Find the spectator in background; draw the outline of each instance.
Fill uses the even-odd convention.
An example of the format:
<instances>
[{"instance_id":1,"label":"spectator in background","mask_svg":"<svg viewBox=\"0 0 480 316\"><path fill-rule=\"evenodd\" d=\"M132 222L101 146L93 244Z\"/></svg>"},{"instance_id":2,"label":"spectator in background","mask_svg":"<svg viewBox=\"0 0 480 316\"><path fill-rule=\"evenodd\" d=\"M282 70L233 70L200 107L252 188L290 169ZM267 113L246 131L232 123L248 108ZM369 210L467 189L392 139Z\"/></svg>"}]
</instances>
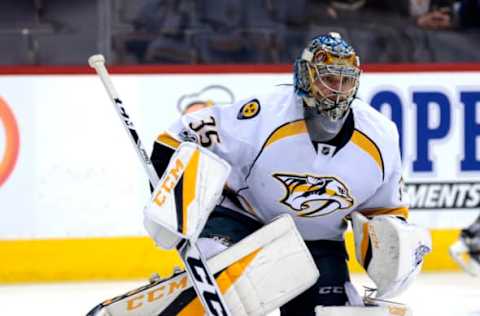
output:
<instances>
[{"instance_id":1,"label":"spectator in background","mask_svg":"<svg viewBox=\"0 0 480 316\"><path fill-rule=\"evenodd\" d=\"M464 29L475 28L480 27L480 0L462 0L460 1L451 1L447 2L443 1L432 2L429 6L429 10L425 12L421 12L418 16L416 21L418 26L425 29L437 30L441 30L457 28ZM431 2L428 0L419 0L415 2Z\"/></svg>"},{"instance_id":2,"label":"spectator in background","mask_svg":"<svg viewBox=\"0 0 480 316\"><path fill-rule=\"evenodd\" d=\"M180 97L177 103L177 109L181 115L194 112L206 108L210 107L217 104L220 105L231 104L236 100L231 90L224 86L220 85L210 85L197 92L192 93L184 95Z\"/></svg>"},{"instance_id":3,"label":"spectator in background","mask_svg":"<svg viewBox=\"0 0 480 316\"><path fill-rule=\"evenodd\" d=\"M390 9L384 5L384 1L370 0L311 0L312 10L311 20L315 23L322 19L331 19L335 20L339 18L345 19L344 18L356 20L361 20L364 14L374 11L385 11Z\"/></svg>"},{"instance_id":4,"label":"spectator in background","mask_svg":"<svg viewBox=\"0 0 480 316\"><path fill-rule=\"evenodd\" d=\"M189 49L185 44L185 31L189 26L191 22L191 2L186 0L146 0L137 15L133 22L134 32L126 43L126 47L127 51L134 55L139 63L154 62L156 58L160 61L168 63L181 63L190 61Z\"/></svg>"},{"instance_id":5,"label":"spectator in background","mask_svg":"<svg viewBox=\"0 0 480 316\"><path fill-rule=\"evenodd\" d=\"M436 30L447 29L452 28L453 24L453 20L452 9L454 3L453 1L417 0L410 0L411 6L410 4L411 10L410 9L411 16L416 17L416 25L423 29Z\"/></svg>"},{"instance_id":6,"label":"spectator in background","mask_svg":"<svg viewBox=\"0 0 480 316\"><path fill-rule=\"evenodd\" d=\"M357 51L362 57L362 63L384 63L411 62L410 56L412 51L406 48L404 37L402 33L404 26L409 22L407 10L408 0L312 0L312 6L316 8L312 12L310 19L314 25L319 25L319 29L313 29L314 32L320 32L324 29L330 29L340 33L354 45Z\"/></svg>"},{"instance_id":7,"label":"spectator in background","mask_svg":"<svg viewBox=\"0 0 480 316\"><path fill-rule=\"evenodd\" d=\"M458 2L457 2L459 7L458 9L459 23L461 27L465 29L468 28L476 28L480 27L480 0L463 0Z\"/></svg>"},{"instance_id":8,"label":"spectator in background","mask_svg":"<svg viewBox=\"0 0 480 316\"><path fill-rule=\"evenodd\" d=\"M371 13L376 14L378 18L382 18L383 14L391 15L404 16L409 14L410 2L429 2L429 0L352 0L311 0L313 7L318 7L320 10L315 11L315 13L335 19L341 17L343 18L345 15L353 17L354 19L362 21L363 17L365 13L369 14ZM428 9L428 3L425 10L426 12ZM312 18L315 19L314 15Z\"/></svg>"}]
</instances>

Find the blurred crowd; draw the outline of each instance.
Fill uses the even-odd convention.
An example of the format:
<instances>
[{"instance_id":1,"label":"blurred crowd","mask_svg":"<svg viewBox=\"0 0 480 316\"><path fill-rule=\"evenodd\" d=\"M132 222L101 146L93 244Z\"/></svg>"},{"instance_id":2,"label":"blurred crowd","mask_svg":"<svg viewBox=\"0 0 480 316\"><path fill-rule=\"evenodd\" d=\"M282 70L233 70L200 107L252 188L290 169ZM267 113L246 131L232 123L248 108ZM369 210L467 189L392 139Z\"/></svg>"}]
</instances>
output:
<instances>
[{"instance_id":1,"label":"blurred crowd","mask_svg":"<svg viewBox=\"0 0 480 316\"><path fill-rule=\"evenodd\" d=\"M406 62L472 62L479 60L480 36L480 0L314 0L259 0L253 1L231 0L218 1L212 0L146 0L133 19L134 31L129 34L118 37L117 47L124 52L120 56L135 56L131 62L142 63L290 63L309 39L317 34L327 31L337 31L353 44L365 63Z\"/></svg>"},{"instance_id":2,"label":"blurred crowd","mask_svg":"<svg viewBox=\"0 0 480 316\"><path fill-rule=\"evenodd\" d=\"M100 51L110 53L116 64L139 64L158 63L165 64L274 63L291 63L308 40L317 34L332 31L338 32L356 48L364 63L475 62L479 60L480 42L480 0L243 0L97 0L75 1L49 0L1 0L0 11L0 63L61 64L84 63L88 54ZM33 8L33 20L25 23L36 27L27 27L22 24L22 17L29 14L26 7ZM27 56L20 60L18 51L28 51Z\"/></svg>"}]
</instances>

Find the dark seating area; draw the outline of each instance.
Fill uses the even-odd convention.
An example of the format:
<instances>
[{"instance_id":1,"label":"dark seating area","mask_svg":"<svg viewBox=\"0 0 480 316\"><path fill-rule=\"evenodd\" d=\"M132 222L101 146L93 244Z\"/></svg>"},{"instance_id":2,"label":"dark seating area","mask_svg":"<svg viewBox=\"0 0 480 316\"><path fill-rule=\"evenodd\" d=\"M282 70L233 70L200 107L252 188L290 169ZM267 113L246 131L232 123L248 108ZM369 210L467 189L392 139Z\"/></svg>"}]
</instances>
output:
<instances>
[{"instance_id":1,"label":"dark seating area","mask_svg":"<svg viewBox=\"0 0 480 316\"><path fill-rule=\"evenodd\" d=\"M443 0L443 5L455 11L447 27L427 26L419 22L418 8L408 7L410 0L346 0L342 1L300 0L82 0L66 1L58 0L1 0L0 5L0 65L83 65L90 54L100 52L115 64L285 64L292 62L310 38L324 32L337 31L351 42L361 57L363 63L385 63L480 62L480 27L475 25L475 8L469 8L474 17L463 18L461 6L465 1ZM426 8L427 12L436 9Z\"/></svg>"}]
</instances>

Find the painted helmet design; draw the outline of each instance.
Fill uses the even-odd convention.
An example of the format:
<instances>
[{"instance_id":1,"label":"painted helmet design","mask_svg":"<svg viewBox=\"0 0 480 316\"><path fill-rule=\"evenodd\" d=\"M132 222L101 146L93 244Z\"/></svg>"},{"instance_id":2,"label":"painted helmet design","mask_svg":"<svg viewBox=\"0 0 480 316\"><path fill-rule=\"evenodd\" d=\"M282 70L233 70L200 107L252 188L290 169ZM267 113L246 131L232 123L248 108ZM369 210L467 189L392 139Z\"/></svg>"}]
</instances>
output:
<instances>
[{"instance_id":1,"label":"painted helmet design","mask_svg":"<svg viewBox=\"0 0 480 316\"><path fill-rule=\"evenodd\" d=\"M324 115L333 121L343 118L348 111L354 99L358 89L360 72L360 64L359 59L350 44L343 40L340 34L332 32L325 35L315 37L304 50L300 58L297 59L294 64L294 84L296 94L302 97L306 106L312 107L316 108L318 112Z\"/></svg>"}]
</instances>

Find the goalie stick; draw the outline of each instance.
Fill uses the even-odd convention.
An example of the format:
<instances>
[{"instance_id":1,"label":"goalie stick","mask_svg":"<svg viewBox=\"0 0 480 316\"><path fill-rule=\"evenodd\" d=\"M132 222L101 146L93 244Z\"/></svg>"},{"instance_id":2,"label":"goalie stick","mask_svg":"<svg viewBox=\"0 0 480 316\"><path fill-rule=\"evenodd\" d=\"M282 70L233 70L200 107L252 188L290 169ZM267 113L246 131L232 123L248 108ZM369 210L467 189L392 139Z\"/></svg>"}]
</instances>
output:
<instances>
[{"instance_id":1,"label":"goalie stick","mask_svg":"<svg viewBox=\"0 0 480 316\"><path fill-rule=\"evenodd\" d=\"M231 316L213 276L207 267L205 259L202 256L196 244L184 238L177 246L180 256L184 262L188 275L201 302L207 314L214 316ZM94 68L101 80L128 134L145 169L152 187L155 187L159 181L159 177L140 139L133 123L130 117L127 113L119 96L111 80L105 65L105 59L103 55L98 54L91 56L88 60L90 67Z\"/></svg>"}]
</instances>

